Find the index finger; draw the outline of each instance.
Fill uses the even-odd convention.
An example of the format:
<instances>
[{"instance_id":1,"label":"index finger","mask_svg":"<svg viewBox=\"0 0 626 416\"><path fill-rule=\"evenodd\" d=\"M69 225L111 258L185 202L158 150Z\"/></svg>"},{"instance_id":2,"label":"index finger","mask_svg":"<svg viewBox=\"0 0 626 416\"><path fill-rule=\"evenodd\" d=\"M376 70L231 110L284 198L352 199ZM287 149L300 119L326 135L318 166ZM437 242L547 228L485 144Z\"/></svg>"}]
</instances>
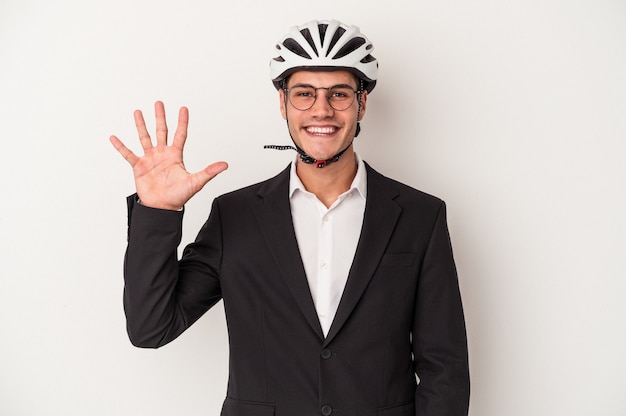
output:
<instances>
[{"instance_id":1,"label":"index finger","mask_svg":"<svg viewBox=\"0 0 626 416\"><path fill-rule=\"evenodd\" d=\"M174 137L173 141L172 146L182 150L186 141L188 129L189 112L187 107L180 107L177 128Z\"/></svg>"}]
</instances>

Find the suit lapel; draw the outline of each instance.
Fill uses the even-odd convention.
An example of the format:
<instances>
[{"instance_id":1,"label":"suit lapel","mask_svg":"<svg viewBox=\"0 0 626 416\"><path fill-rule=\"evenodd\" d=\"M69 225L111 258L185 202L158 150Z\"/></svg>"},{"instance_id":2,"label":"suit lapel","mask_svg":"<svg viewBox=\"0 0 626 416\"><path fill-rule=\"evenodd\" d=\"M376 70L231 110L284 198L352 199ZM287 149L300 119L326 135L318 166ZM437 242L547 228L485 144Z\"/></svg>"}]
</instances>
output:
<instances>
[{"instance_id":1,"label":"suit lapel","mask_svg":"<svg viewBox=\"0 0 626 416\"><path fill-rule=\"evenodd\" d=\"M311 295L307 279L298 246L293 225L289 201L289 167L265 184L258 192L260 198L258 206L255 212L261 229L268 246L285 282L308 323L321 339L324 338Z\"/></svg>"},{"instance_id":2,"label":"suit lapel","mask_svg":"<svg viewBox=\"0 0 626 416\"><path fill-rule=\"evenodd\" d=\"M389 187L389 182L383 177L366 164L367 172L367 200L362 229L354 259L349 273L347 282L336 314L327 337L324 343L326 345L336 336L354 309L372 277L383 254L394 229L402 209L392 200L397 196L397 192Z\"/></svg>"}]
</instances>

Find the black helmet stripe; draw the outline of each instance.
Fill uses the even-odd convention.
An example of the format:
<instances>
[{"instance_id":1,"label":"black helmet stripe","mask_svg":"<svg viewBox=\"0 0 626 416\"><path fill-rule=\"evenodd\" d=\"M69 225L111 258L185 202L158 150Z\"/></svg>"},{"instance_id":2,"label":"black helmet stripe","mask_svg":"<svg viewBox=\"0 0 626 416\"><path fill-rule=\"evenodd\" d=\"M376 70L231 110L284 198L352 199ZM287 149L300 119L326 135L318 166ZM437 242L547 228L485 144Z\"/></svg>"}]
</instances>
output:
<instances>
[{"instance_id":1,"label":"black helmet stripe","mask_svg":"<svg viewBox=\"0 0 626 416\"><path fill-rule=\"evenodd\" d=\"M328 53L332 50L334 46L339 40L346 31L343 27L338 27L334 34L329 46L328 45L326 57L327 55L328 57Z\"/></svg>"},{"instance_id":2,"label":"black helmet stripe","mask_svg":"<svg viewBox=\"0 0 626 416\"><path fill-rule=\"evenodd\" d=\"M367 42L363 37L357 37L349 40L333 57L333 59L339 59L345 56L354 51Z\"/></svg>"},{"instance_id":3,"label":"black helmet stripe","mask_svg":"<svg viewBox=\"0 0 626 416\"><path fill-rule=\"evenodd\" d=\"M283 43L284 46L289 50L295 54L308 59L311 59L311 56L301 47L297 41L292 38L287 38Z\"/></svg>"},{"instance_id":4,"label":"black helmet stripe","mask_svg":"<svg viewBox=\"0 0 626 416\"><path fill-rule=\"evenodd\" d=\"M328 29L328 24L319 24L318 27L320 36L321 44L323 45L326 33L327 27Z\"/></svg>"},{"instance_id":5,"label":"black helmet stripe","mask_svg":"<svg viewBox=\"0 0 626 416\"><path fill-rule=\"evenodd\" d=\"M314 41L308 28L306 28L300 31L303 36L308 43L314 51L316 56L319 56L319 54Z\"/></svg>"}]
</instances>

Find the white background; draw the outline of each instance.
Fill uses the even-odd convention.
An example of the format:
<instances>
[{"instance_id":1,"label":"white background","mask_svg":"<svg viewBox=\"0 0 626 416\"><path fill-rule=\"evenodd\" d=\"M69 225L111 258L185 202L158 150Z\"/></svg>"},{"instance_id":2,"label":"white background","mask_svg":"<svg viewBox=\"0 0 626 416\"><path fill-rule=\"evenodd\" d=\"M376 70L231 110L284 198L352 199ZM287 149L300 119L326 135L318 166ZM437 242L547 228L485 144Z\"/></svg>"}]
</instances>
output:
<instances>
[{"instance_id":1,"label":"white background","mask_svg":"<svg viewBox=\"0 0 626 416\"><path fill-rule=\"evenodd\" d=\"M207 186L187 207L184 242L189 242L206 218L212 199L221 193L267 178L287 165L294 153L263 150L261 145L290 143L267 72L274 44L291 26L316 18L336 18L359 26L374 43L380 64L380 81L371 98L356 150L381 172L446 200L468 327L472 380L471 416L625 415L626 319L626 4L622 0L322 1L300 3L274 0L219 2L181 0L37 1L0 0L0 128L2 133L0 178L0 415L218 415L225 392L227 373L227 339L221 302L174 343L159 350L136 350L126 338L122 302L122 263L126 234L125 196L133 192L132 171L107 141L115 133L138 152L131 112L140 107L153 127L153 101L164 100L172 129L181 104L190 107L191 121L186 161L193 172L214 161L227 160L231 168Z\"/></svg>"}]
</instances>

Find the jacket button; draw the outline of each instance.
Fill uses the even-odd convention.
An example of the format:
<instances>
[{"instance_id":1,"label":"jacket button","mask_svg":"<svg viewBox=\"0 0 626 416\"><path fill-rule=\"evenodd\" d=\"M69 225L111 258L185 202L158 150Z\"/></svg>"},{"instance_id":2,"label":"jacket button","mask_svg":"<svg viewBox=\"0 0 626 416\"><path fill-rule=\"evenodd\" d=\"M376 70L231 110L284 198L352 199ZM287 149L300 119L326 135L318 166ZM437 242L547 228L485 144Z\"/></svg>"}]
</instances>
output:
<instances>
[{"instance_id":1,"label":"jacket button","mask_svg":"<svg viewBox=\"0 0 626 416\"><path fill-rule=\"evenodd\" d=\"M323 405L321 409L321 414L324 416L329 416L332 414L333 410L331 406L329 405Z\"/></svg>"},{"instance_id":2,"label":"jacket button","mask_svg":"<svg viewBox=\"0 0 626 416\"><path fill-rule=\"evenodd\" d=\"M326 360L330 358L331 358L332 354L331 350L329 349L323 349L320 354L322 358Z\"/></svg>"}]
</instances>

